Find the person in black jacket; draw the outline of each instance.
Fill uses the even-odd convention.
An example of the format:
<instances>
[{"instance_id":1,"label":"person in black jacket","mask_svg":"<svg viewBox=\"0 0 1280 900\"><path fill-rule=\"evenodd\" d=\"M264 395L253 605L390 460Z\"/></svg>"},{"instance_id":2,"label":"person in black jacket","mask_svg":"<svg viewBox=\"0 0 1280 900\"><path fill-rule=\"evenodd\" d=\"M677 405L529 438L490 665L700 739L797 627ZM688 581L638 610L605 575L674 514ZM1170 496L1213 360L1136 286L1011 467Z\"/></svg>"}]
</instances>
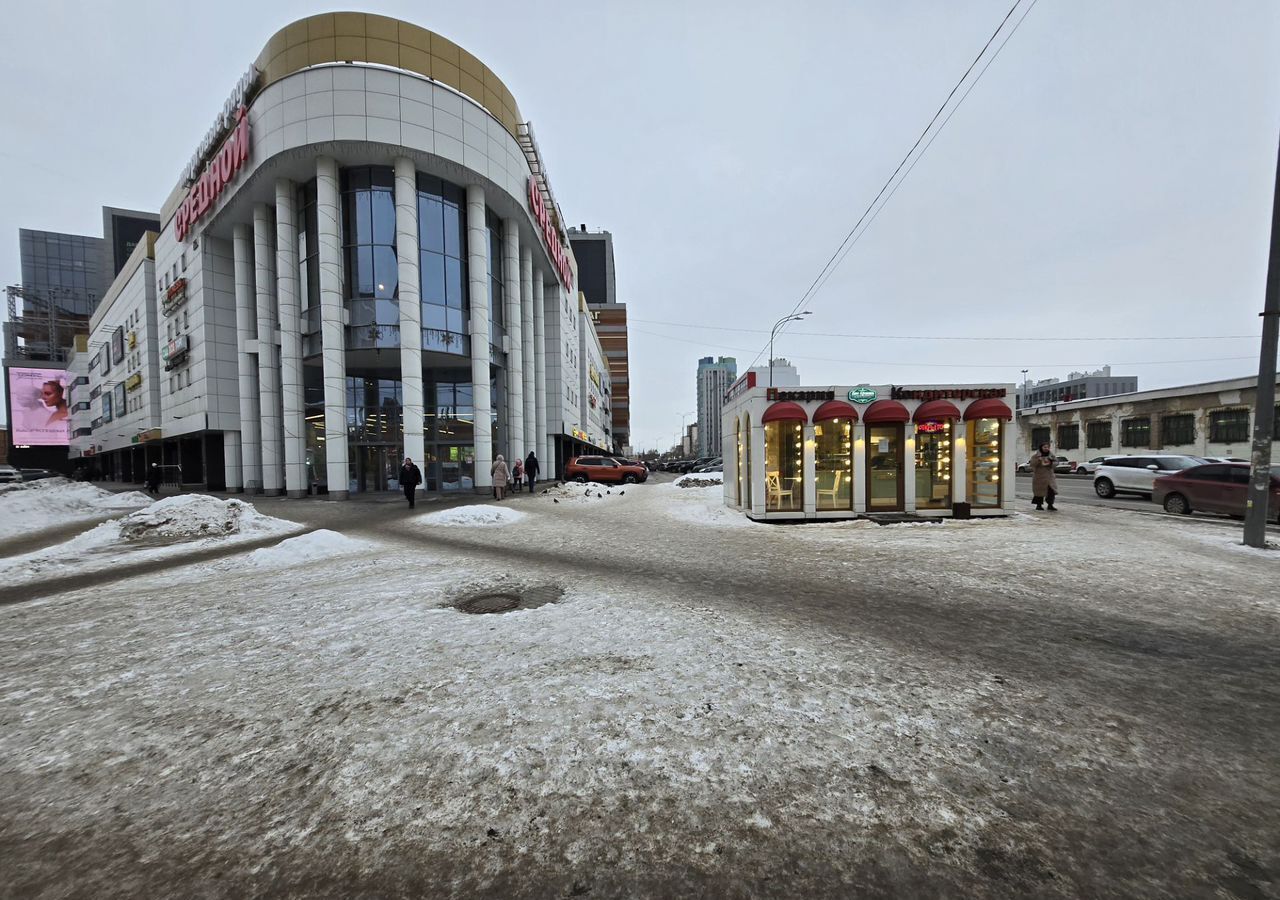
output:
<instances>
[{"instance_id":1,"label":"person in black jacket","mask_svg":"<svg viewBox=\"0 0 1280 900\"><path fill-rule=\"evenodd\" d=\"M147 475L146 482L146 489L149 494L159 495L162 481L160 469L156 463L152 463Z\"/></svg>"},{"instance_id":2,"label":"person in black jacket","mask_svg":"<svg viewBox=\"0 0 1280 900\"><path fill-rule=\"evenodd\" d=\"M422 477L419 469L410 458L406 457L399 474L399 480L411 509L415 507L416 491L417 485L422 484Z\"/></svg>"},{"instance_id":3,"label":"person in black jacket","mask_svg":"<svg viewBox=\"0 0 1280 900\"><path fill-rule=\"evenodd\" d=\"M524 462L524 475L528 482L529 490L531 494L534 492L535 484L539 471L539 464L534 451L531 450Z\"/></svg>"}]
</instances>

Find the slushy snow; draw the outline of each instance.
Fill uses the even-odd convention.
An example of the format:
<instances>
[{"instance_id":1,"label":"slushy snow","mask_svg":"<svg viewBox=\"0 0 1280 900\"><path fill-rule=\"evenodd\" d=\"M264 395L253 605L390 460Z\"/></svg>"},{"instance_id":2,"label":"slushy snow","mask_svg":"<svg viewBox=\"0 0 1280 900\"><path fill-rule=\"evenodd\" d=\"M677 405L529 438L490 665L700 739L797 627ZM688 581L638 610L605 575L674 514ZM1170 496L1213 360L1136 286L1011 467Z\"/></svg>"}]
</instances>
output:
<instances>
[{"instance_id":1,"label":"slushy snow","mask_svg":"<svg viewBox=\"0 0 1280 900\"><path fill-rule=\"evenodd\" d=\"M140 492L113 493L87 483L73 482L63 477L0 486L0 539L59 527L78 521L143 507L151 503L151 498Z\"/></svg>"}]
</instances>

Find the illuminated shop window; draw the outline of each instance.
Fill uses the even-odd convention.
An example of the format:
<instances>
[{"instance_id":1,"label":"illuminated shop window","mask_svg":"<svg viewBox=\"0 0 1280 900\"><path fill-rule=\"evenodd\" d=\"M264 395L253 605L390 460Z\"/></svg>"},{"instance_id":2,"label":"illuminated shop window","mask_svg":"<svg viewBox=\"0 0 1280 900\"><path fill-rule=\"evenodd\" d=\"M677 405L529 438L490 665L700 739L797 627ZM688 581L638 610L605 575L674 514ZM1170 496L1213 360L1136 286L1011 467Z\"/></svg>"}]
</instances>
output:
<instances>
[{"instance_id":1,"label":"illuminated shop window","mask_svg":"<svg viewBox=\"0 0 1280 900\"><path fill-rule=\"evenodd\" d=\"M852 440L852 419L838 418L825 421L814 426L815 440L815 463L816 501L818 510L852 510L853 489Z\"/></svg>"},{"instance_id":2,"label":"illuminated shop window","mask_svg":"<svg viewBox=\"0 0 1280 900\"><path fill-rule=\"evenodd\" d=\"M917 425L915 469L916 477L916 505L918 509L946 509L952 506L952 472L953 426L951 421L936 422L922 422Z\"/></svg>"},{"instance_id":3,"label":"illuminated shop window","mask_svg":"<svg viewBox=\"0 0 1280 900\"><path fill-rule=\"evenodd\" d=\"M1001 503L1000 469L1001 457L1002 422L994 418L982 418L968 422L969 502L973 508L999 507Z\"/></svg>"},{"instance_id":4,"label":"illuminated shop window","mask_svg":"<svg viewBox=\"0 0 1280 900\"><path fill-rule=\"evenodd\" d=\"M765 424L766 511L799 511L803 509L803 425L795 421L774 421Z\"/></svg>"}]
</instances>

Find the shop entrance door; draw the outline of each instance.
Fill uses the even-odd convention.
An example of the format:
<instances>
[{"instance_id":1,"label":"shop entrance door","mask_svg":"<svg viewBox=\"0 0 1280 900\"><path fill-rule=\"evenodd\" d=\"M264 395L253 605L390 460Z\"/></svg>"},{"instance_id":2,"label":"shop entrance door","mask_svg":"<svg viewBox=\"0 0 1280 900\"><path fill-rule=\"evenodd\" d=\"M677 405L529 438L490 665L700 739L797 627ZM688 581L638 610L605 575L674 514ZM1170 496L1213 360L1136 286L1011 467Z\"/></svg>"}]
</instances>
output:
<instances>
[{"instance_id":1,"label":"shop entrance door","mask_svg":"<svg viewBox=\"0 0 1280 900\"><path fill-rule=\"evenodd\" d=\"M904 436L902 424L867 425L866 453L867 457L867 512L888 512L904 510Z\"/></svg>"},{"instance_id":2,"label":"shop entrance door","mask_svg":"<svg viewBox=\"0 0 1280 900\"><path fill-rule=\"evenodd\" d=\"M375 445L358 445L355 460L353 483L354 490L360 492L374 492L398 489L398 479L399 469L402 459L399 446Z\"/></svg>"}]
</instances>

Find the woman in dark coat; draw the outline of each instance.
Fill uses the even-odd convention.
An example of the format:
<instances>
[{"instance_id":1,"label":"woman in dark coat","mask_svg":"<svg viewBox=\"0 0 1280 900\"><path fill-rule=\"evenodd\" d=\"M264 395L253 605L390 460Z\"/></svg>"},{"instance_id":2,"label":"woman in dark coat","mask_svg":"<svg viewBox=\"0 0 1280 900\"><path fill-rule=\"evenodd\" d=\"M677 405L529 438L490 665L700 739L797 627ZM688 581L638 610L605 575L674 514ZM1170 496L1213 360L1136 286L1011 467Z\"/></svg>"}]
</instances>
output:
<instances>
[{"instance_id":1,"label":"woman in dark coat","mask_svg":"<svg viewBox=\"0 0 1280 900\"><path fill-rule=\"evenodd\" d=\"M403 489L410 508L415 508L416 486L422 483L421 472L411 459L406 457L399 474L399 482Z\"/></svg>"},{"instance_id":2,"label":"woman in dark coat","mask_svg":"<svg viewBox=\"0 0 1280 900\"><path fill-rule=\"evenodd\" d=\"M537 477L539 473L539 464L534 451L531 450L524 462L524 474L528 482L529 492L533 493Z\"/></svg>"},{"instance_id":3,"label":"woman in dark coat","mask_svg":"<svg viewBox=\"0 0 1280 900\"><path fill-rule=\"evenodd\" d=\"M1046 442L1041 445L1038 452L1032 456L1029 465L1033 480L1033 502L1037 510L1043 509L1042 501L1047 500L1047 510L1056 511L1054 504L1057 492L1057 486L1055 470L1056 460L1051 454L1050 444Z\"/></svg>"}]
</instances>

